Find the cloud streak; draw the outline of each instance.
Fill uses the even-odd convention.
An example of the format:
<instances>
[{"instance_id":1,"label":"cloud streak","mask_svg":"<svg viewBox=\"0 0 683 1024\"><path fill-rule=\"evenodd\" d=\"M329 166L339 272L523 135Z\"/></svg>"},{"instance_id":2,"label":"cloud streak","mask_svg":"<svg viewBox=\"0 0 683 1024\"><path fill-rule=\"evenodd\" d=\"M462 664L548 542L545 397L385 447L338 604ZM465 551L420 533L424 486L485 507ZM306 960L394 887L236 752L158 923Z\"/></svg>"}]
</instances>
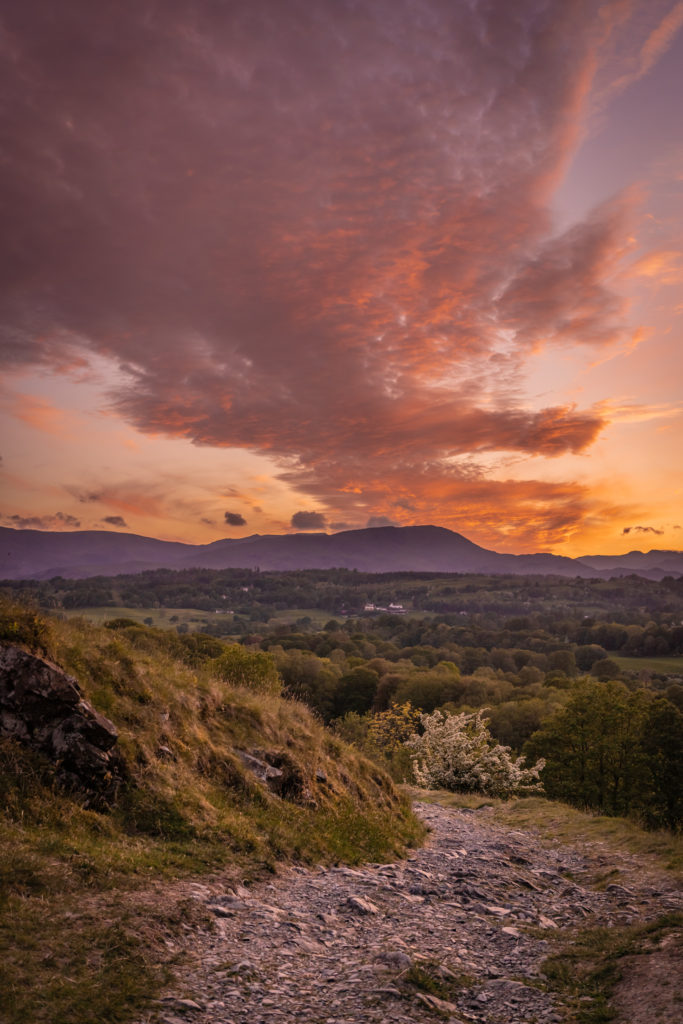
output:
<instances>
[{"instance_id":1,"label":"cloud streak","mask_svg":"<svg viewBox=\"0 0 683 1024\"><path fill-rule=\"evenodd\" d=\"M5 515L0 515L0 520L6 525L18 529L29 529L55 531L77 529L81 528L81 521L69 514L59 512L38 516L22 516L17 514Z\"/></svg>"}]
</instances>

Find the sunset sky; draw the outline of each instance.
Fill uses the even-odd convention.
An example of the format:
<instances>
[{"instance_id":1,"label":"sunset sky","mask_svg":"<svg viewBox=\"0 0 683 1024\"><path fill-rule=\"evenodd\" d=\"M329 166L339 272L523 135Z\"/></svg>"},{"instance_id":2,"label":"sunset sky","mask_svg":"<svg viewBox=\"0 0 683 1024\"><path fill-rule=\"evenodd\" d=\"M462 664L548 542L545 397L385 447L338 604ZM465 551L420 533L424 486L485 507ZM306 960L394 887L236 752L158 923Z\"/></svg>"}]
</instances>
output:
<instances>
[{"instance_id":1,"label":"sunset sky","mask_svg":"<svg viewBox=\"0 0 683 1024\"><path fill-rule=\"evenodd\" d=\"M110 529L196 543L260 533L431 523L455 529L485 547L511 552L546 550L572 555L683 547L683 2L647 0L21 0L0 14L2 153L0 162L2 525L46 529Z\"/></svg>"}]
</instances>

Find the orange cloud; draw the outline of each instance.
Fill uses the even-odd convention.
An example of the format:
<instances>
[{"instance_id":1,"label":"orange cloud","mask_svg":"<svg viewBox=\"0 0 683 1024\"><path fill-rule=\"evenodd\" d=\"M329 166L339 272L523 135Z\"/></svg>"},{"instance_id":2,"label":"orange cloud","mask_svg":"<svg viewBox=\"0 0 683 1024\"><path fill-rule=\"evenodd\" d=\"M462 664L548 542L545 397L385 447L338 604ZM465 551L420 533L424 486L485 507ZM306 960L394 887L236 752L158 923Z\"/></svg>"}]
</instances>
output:
<instances>
[{"instance_id":1,"label":"orange cloud","mask_svg":"<svg viewBox=\"0 0 683 1024\"><path fill-rule=\"evenodd\" d=\"M75 0L61 13L59 34L36 33L46 0L26 0L6 13L5 30L16 43L16 73L6 94L7 138L17 140L4 161L3 238L20 240L2 269L11 286L2 353L4 364L57 368L75 357L100 357L116 367L109 389L110 409L150 436L187 438L198 445L245 448L268 455L281 466L283 479L335 521L365 521L372 515L452 519L449 503L488 530L505 499L507 521L542 538L564 536L589 510L581 488L529 482L510 486L453 468L453 460L510 452L547 458L588 451L607 421L603 410L552 400L542 409L522 398L527 357L547 344L607 349L634 336L614 282L630 249L633 196L623 195L557 234L546 202L582 132L583 111L595 76L630 24L620 0L595 5L541 0L456 4L449 0L315 4L260 0L248 18L233 4L177 0L160 22L148 0L120 10ZM162 516L171 505L165 492L126 483L102 488L102 501L115 516ZM629 42L630 59L646 69L669 42L678 22L657 4ZM38 399L17 411L27 421L54 432L68 423ZM126 39L102 61L100 40Z\"/></svg>"},{"instance_id":2,"label":"orange cloud","mask_svg":"<svg viewBox=\"0 0 683 1024\"><path fill-rule=\"evenodd\" d=\"M654 30L649 35L642 48L640 55L639 77L648 73L659 58L670 46L674 38L683 25L683 2L678 2L663 18Z\"/></svg>"},{"instance_id":3,"label":"orange cloud","mask_svg":"<svg viewBox=\"0 0 683 1024\"><path fill-rule=\"evenodd\" d=\"M55 405L44 397L26 394L15 396L12 406L12 411L16 418L37 430L56 436L73 438L78 419L77 415Z\"/></svg>"},{"instance_id":4,"label":"orange cloud","mask_svg":"<svg viewBox=\"0 0 683 1024\"><path fill-rule=\"evenodd\" d=\"M634 277L645 277L653 280L662 285L670 285L683 283L683 254L676 250L658 250L647 253L632 264L628 269L627 276Z\"/></svg>"}]
</instances>

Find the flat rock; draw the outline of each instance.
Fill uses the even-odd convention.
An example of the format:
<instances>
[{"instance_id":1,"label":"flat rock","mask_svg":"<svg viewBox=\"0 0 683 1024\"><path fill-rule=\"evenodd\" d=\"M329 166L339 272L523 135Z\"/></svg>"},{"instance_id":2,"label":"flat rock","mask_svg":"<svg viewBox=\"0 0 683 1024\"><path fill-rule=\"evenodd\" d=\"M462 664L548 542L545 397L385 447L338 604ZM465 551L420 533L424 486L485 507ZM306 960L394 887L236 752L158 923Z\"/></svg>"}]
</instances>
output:
<instances>
[{"instance_id":1,"label":"flat rock","mask_svg":"<svg viewBox=\"0 0 683 1024\"><path fill-rule=\"evenodd\" d=\"M379 913L379 909L375 904L368 900L357 896L349 896L346 902L351 909L357 913L364 915L374 915Z\"/></svg>"}]
</instances>

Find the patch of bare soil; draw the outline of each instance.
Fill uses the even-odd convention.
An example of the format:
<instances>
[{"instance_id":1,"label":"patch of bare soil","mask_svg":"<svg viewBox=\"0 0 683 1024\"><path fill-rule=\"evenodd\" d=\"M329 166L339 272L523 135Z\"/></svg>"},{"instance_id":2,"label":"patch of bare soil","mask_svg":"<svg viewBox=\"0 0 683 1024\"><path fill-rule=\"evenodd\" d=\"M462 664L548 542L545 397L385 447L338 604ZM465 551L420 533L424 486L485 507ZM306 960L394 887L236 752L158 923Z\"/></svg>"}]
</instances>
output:
<instances>
[{"instance_id":1,"label":"patch of bare soil","mask_svg":"<svg viewBox=\"0 0 683 1024\"><path fill-rule=\"evenodd\" d=\"M665 935L660 942L644 949L642 954L625 958L621 965L622 977L613 994L612 1004L617 1013L617 1020L622 1024L679 1024L683 1019L683 929Z\"/></svg>"}]
</instances>

